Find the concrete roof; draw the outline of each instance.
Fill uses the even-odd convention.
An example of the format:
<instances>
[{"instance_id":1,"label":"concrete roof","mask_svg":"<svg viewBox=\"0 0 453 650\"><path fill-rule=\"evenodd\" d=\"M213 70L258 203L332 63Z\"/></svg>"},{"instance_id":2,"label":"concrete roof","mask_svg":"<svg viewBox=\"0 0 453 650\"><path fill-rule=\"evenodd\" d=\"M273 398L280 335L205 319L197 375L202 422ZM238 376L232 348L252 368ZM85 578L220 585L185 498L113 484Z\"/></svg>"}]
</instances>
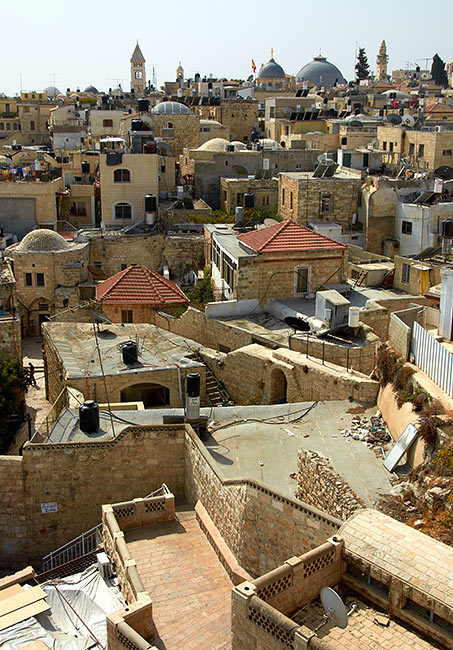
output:
<instances>
[{"instance_id":1,"label":"concrete roof","mask_svg":"<svg viewBox=\"0 0 453 650\"><path fill-rule=\"evenodd\" d=\"M137 373L169 368L178 364L186 368L195 368L204 365L186 358L189 353L189 347L198 348L198 343L184 338L150 324L101 325L98 337L105 375ZM101 372L93 329L91 323L57 323L51 322L45 324L46 330L62 361L68 380L89 377L101 377ZM119 347L123 343L130 340L138 341L139 357L139 364L129 367L124 365Z\"/></svg>"}]
</instances>

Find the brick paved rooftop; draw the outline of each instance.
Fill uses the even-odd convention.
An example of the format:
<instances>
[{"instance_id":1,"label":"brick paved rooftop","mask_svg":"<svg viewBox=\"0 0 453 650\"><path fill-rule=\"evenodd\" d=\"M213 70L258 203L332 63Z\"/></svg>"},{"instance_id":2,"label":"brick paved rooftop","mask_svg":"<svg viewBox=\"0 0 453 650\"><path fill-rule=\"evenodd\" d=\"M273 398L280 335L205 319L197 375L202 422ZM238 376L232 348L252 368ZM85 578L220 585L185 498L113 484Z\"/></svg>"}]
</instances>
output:
<instances>
[{"instance_id":1,"label":"brick paved rooftop","mask_svg":"<svg viewBox=\"0 0 453 650\"><path fill-rule=\"evenodd\" d=\"M208 649L225 650L231 647L230 603L232 584L227 574L197 523L194 511L177 507L176 521L163 524L128 530L125 535L129 550L136 562L140 577L152 600L155 635L152 641L160 650L201 650Z\"/></svg>"}]
</instances>

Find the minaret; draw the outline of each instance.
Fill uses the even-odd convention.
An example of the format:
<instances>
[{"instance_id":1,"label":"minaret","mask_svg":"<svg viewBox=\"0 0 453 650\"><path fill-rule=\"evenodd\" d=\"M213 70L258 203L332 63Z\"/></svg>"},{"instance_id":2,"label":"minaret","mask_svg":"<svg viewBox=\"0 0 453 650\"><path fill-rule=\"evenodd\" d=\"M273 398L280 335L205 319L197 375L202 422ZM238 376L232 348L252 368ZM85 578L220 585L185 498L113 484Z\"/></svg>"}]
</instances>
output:
<instances>
[{"instance_id":1,"label":"minaret","mask_svg":"<svg viewBox=\"0 0 453 650\"><path fill-rule=\"evenodd\" d=\"M184 80L184 70L181 64L181 60L176 70L176 81L182 83Z\"/></svg>"},{"instance_id":2,"label":"minaret","mask_svg":"<svg viewBox=\"0 0 453 650\"><path fill-rule=\"evenodd\" d=\"M387 67L389 58L387 54L387 49L385 40L383 40L381 44L377 58L377 68L376 77L378 81L387 80Z\"/></svg>"},{"instance_id":3,"label":"minaret","mask_svg":"<svg viewBox=\"0 0 453 650\"><path fill-rule=\"evenodd\" d=\"M131 66L131 89L137 96L144 92L146 84L146 76L145 61L137 40L136 46L130 60Z\"/></svg>"}]
</instances>

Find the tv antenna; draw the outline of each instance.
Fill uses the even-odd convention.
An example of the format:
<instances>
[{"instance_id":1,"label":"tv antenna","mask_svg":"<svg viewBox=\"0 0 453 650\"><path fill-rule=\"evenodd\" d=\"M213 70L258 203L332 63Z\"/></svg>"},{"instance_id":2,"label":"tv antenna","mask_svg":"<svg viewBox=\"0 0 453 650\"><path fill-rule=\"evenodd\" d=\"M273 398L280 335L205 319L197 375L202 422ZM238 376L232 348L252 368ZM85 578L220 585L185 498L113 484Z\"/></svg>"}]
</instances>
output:
<instances>
[{"instance_id":1,"label":"tv antenna","mask_svg":"<svg viewBox=\"0 0 453 650\"><path fill-rule=\"evenodd\" d=\"M424 70L429 71L428 64L429 61L432 61L432 57L426 57L422 58L416 59L416 61L423 61L425 62L425 66Z\"/></svg>"},{"instance_id":2,"label":"tv antenna","mask_svg":"<svg viewBox=\"0 0 453 650\"><path fill-rule=\"evenodd\" d=\"M336 591L329 587L321 588L320 597L324 612L323 622L314 629L315 634L324 626L330 622L335 626L345 630L348 624L348 616L356 609L356 605L354 603L349 612L348 612L344 603Z\"/></svg>"}]
</instances>

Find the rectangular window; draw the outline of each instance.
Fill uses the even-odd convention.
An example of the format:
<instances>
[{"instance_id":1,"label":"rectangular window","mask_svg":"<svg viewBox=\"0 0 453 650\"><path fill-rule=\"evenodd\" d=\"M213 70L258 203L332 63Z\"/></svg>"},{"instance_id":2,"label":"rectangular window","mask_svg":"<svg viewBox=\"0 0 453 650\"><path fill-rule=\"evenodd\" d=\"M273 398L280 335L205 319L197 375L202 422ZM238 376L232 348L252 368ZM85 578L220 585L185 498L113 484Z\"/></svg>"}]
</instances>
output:
<instances>
[{"instance_id":1,"label":"rectangular window","mask_svg":"<svg viewBox=\"0 0 453 650\"><path fill-rule=\"evenodd\" d=\"M133 323L133 311L131 310L121 310L121 322L124 323Z\"/></svg>"},{"instance_id":2,"label":"rectangular window","mask_svg":"<svg viewBox=\"0 0 453 650\"><path fill-rule=\"evenodd\" d=\"M420 157L424 157L424 144L420 144L418 150L418 156Z\"/></svg>"},{"instance_id":3,"label":"rectangular window","mask_svg":"<svg viewBox=\"0 0 453 650\"><path fill-rule=\"evenodd\" d=\"M328 193L323 193L321 196L321 212L322 214L326 214L331 212L331 195Z\"/></svg>"},{"instance_id":4,"label":"rectangular window","mask_svg":"<svg viewBox=\"0 0 453 650\"><path fill-rule=\"evenodd\" d=\"M383 150L386 151L387 149L387 143L385 140L383 143Z\"/></svg>"},{"instance_id":5,"label":"rectangular window","mask_svg":"<svg viewBox=\"0 0 453 650\"><path fill-rule=\"evenodd\" d=\"M161 165L161 173L165 173L166 171L166 165Z\"/></svg>"},{"instance_id":6,"label":"rectangular window","mask_svg":"<svg viewBox=\"0 0 453 650\"><path fill-rule=\"evenodd\" d=\"M32 277L32 273L28 273L28 272L24 274L24 282L26 287L30 287L33 286Z\"/></svg>"},{"instance_id":7,"label":"rectangular window","mask_svg":"<svg viewBox=\"0 0 453 650\"><path fill-rule=\"evenodd\" d=\"M389 151L392 152L394 151L394 144L395 143L391 142L389 144Z\"/></svg>"},{"instance_id":8,"label":"rectangular window","mask_svg":"<svg viewBox=\"0 0 453 650\"><path fill-rule=\"evenodd\" d=\"M49 307L50 306L46 303L39 303L38 306L38 310L41 311L48 311Z\"/></svg>"},{"instance_id":9,"label":"rectangular window","mask_svg":"<svg viewBox=\"0 0 453 650\"><path fill-rule=\"evenodd\" d=\"M403 264L402 267L401 278L401 282L407 284L409 284L410 280L410 274L411 266L408 264Z\"/></svg>"},{"instance_id":10,"label":"rectangular window","mask_svg":"<svg viewBox=\"0 0 453 650\"><path fill-rule=\"evenodd\" d=\"M282 192L282 206L286 205L285 204L285 190L283 187Z\"/></svg>"},{"instance_id":11,"label":"rectangular window","mask_svg":"<svg viewBox=\"0 0 453 650\"><path fill-rule=\"evenodd\" d=\"M275 108L276 107L272 106L271 105L270 110L269 116L271 119L275 117Z\"/></svg>"},{"instance_id":12,"label":"rectangular window","mask_svg":"<svg viewBox=\"0 0 453 650\"><path fill-rule=\"evenodd\" d=\"M39 287L43 287L45 286L44 275L43 273L36 273L36 286Z\"/></svg>"},{"instance_id":13,"label":"rectangular window","mask_svg":"<svg viewBox=\"0 0 453 650\"><path fill-rule=\"evenodd\" d=\"M446 149L448 150L443 150L442 155L445 157L451 157L453 152L452 151L451 149Z\"/></svg>"},{"instance_id":14,"label":"rectangular window","mask_svg":"<svg viewBox=\"0 0 453 650\"><path fill-rule=\"evenodd\" d=\"M121 268L120 269L121 271L126 269L129 266L126 264L121 264Z\"/></svg>"},{"instance_id":15,"label":"rectangular window","mask_svg":"<svg viewBox=\"0 0 453 650\"><path fill-rule=\"evenodd\" d=\"M113 119L104 119L103 122L103 127L113 127Z\"/></svg>"},{"instance_id":16,"label":"rectangular window","mask_svg":"<svg viewBox=\"0 0 453 650\"><path fill-rule=\"evenodd\" d=\"M414 143L410 143L409 148L409 155L414 155L415 151L415 145Z\"/></svg>"},{"instance_id":17,"label":"rectangular window","mask_svg":"<svg viewBox=\"0 0 453 650\"><path fill-rule=\"evenodd\" d=\"M402 234L411 235L412 235L412 222L402 220L402 228L401 230Z\"/></svg>"},{"instance_id":18,"label":"rectangular window","mask_svg":"<svg viewBox=\"0 0 453 650\"><path fill-rule=\"evenodd\" d=\"M308 280L309 268L297 268L297 275L296 294L308 293Z\"/></svg>"},{"instance_id":19,"label":"rectangular window","mask_svg":"<svg viewBox=\"0 0 453 650\"><path fill-rule=\"evenodd\" d=\"M290 195L290 208L292 211L293 207L293 193L291 190Z\"/></svg>"}]
</instances>

